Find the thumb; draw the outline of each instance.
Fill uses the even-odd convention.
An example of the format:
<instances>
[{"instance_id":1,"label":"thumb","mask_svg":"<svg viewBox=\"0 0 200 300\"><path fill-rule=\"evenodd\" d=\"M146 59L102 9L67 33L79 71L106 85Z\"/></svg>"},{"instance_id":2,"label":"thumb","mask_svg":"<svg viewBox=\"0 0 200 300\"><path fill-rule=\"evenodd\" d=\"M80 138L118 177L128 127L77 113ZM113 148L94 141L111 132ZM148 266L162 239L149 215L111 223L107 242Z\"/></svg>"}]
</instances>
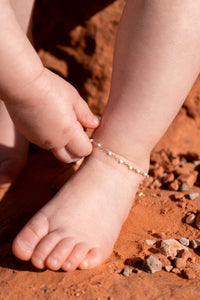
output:
<instances>
[{"instance_id":1,"label":"thumb","mask_svg":"<svg viewBox=\"0 0 200 300\"><path fill-rule=\"evenodd\" d=\"M74 108L77 119L83 127L88 128L94 129L98 127L100 123L98 117L93 114L88 105L84 100L80 100L82 101L77 101L77 102L74 106Z\"/></svg>"}]
</instances>

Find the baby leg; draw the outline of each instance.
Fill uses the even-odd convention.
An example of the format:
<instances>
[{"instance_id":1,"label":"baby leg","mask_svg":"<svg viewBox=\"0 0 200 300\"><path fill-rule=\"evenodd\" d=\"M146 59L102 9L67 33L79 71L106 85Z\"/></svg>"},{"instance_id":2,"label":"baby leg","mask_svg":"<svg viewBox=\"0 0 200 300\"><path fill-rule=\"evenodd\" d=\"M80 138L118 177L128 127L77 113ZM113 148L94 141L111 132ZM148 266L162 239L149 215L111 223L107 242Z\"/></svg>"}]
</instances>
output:
<instances>
[{"instance_id":1,"label":"baby leg","mask_svg":"<svg viewBox=\"0 0 200 300\"><path fill-rule=\"evenodd\" d=\"M28 142L16 129L12 121L11 120L3 102L0 99L0 188L4 188L10 185L17 177L20 172L24 167L26 163L28 150ZM17 18L24 32L27 32L29 39L31 39L31 24L30 24L32 8L33 6L34 0L26 1L28 0L12 0L11 3L15 12Z\"/></svg>"},{"instance_id":2,"label":"baby leg","mask_svg":"<svg viewBox=\"0 0 200 300\"><path fill-rule=\"evenodd\" d=\"M196 1L184 1L176 0L172 2L155 0L136 1L128 0L120 23L115 49L113 75L111 91L109 101L100 126L94 133L94 140L116 153L125 161L144 172L148 170L150 152L161 137L175 116L199 72L200 60L199 48L200 44L200 26L199 15L200 3ZM93 152L85 161L80 169L49 203L42 208L27 224L18 235L13 244L13 253L22 260L31 260L34 266L41 268L47 267L53 270L61 269L71 271L78 267L83 268L92 268L101 263L111 252L122 225L128 214L138 186L143 177L129 170L122 164L118 164L111 156L107 155L99 148L95 146Z\"/></svg>"}]
</instances>

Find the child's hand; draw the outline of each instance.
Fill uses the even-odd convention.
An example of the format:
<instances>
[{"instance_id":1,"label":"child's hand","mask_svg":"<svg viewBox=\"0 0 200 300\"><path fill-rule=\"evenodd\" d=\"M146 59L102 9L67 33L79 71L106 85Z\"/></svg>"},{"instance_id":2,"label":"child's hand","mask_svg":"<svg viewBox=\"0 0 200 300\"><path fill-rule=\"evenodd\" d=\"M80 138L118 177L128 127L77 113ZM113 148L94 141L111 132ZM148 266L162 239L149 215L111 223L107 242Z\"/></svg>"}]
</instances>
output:
<instances>
[{"instance_id":1,"label":"child's hand","mask_svg":"<svg viewBox=\"0 0 200 300\"><path fill-rule=\"evenodd\" d=\"M75 89L75 88L64 80L45 68L44 72L34 81L19 91L14 91L13 96L13 101L6 101L6 105L11 117L19 131L30 141L45 149L51 150L58 159L68 163L88 154L92 151L92 147L88 137L83 128L94 128L98 127L98 121L97 117L93 115L88 106Z\"/></svg>"}]
</instances>

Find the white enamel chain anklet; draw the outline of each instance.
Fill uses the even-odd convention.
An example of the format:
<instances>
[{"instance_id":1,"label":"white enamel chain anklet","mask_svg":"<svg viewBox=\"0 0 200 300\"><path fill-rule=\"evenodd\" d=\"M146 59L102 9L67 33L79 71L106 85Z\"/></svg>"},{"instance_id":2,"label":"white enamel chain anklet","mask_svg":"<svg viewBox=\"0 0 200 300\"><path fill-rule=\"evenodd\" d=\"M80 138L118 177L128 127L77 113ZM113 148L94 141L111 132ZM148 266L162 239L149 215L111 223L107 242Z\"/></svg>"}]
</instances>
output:
<instances>
[{"instance_id":1,"label":"white enamel chain anklet","mask_svg":"<svg viewBox=\"0 0 200 300\"><path fill-rule=\"evenodd\" d=\"M128 170L132 171L137 174L141 175L146 178L149 178L149 175L146 173L126 162L108 149L102 146L101 143L96 142L93 138L90 138L90 142L92 143L105 153L107 155L114 159L119 164L123 165L128 168Z\"/></svg>"}]
</instances>

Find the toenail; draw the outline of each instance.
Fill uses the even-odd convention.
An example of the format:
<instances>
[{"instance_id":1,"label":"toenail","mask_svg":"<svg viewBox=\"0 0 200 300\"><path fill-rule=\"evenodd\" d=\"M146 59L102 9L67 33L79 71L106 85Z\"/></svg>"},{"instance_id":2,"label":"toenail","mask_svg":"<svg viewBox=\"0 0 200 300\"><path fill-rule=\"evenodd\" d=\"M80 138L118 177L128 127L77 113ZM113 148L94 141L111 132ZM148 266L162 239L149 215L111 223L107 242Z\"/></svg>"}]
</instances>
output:
<instances>
[{"instance_id":1,"label":"toenail","mask_svg":"<svg viewBox=\"0 0 200 300\"><path fill-rule=\"evenodd\" d=\"M51 265L55 266L55 268L58 264L58 263L57 259L51 259L50 261Z\"/></svg>"},{"instance_id":2,"label":"toenail","mask_svg":"<svg viewBox=\"0 0 200 300\"><path fill-rule=\"evenodd\" d=\"M80 266L81 266L81 269L88 269L88 262L87 261L83 261Z\"/></svg>"},{"instance_id":3,"label":"toenail","mask_svg":"<svg viewBox=\"0 0 200 300\"><path fill-rule=\"evenodd\" d=\"M70 269L71 267L71 263L69 262L65 262L64 265L66 269Z\"/></svg>"},{"instance_id":4,"label":"toenail","mask_svg":"<svg viewBox=\"0 0 200 300\"><path fill-rule=\"evenodd\" d=\"M38 258L35 258L33 261L34 265L35 265L39 268L43 268L44 267L43 264L42 260Z\"/></svg>"}]
</instances>

